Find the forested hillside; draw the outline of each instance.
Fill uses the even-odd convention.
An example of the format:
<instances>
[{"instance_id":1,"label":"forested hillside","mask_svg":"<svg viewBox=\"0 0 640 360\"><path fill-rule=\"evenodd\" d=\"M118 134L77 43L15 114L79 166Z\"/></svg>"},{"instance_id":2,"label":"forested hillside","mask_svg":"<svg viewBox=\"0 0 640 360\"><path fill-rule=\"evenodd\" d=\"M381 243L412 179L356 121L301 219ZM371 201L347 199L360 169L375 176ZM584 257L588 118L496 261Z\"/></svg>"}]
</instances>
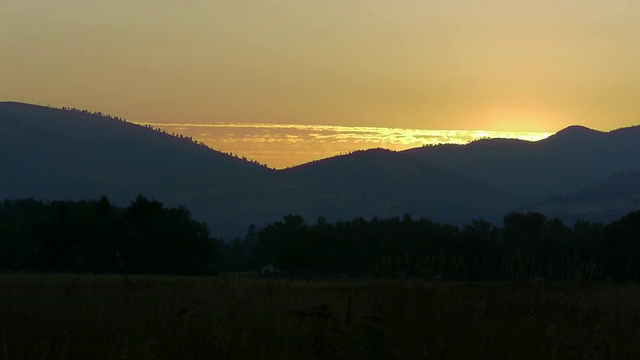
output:
<instances>
[{"instance_id":1,"label":"forested hillside","mask_svg":"<svg viewBox=\"0 0 640 360\"><path fill-rule=\"evenodd\" d=\"M371 149L317 161L281 171L283 177L289 182L297 184L315 192L365 201L387 205L387 214L378 212L381 206L370 205L371 210L366 218L376 217L397 216L407 213L444 222L459 223L480 217L491 219L500 219L506 210L519 203L519 199L500 189L419 160L405 154L382 149Z\"/></svg>"},{"instance_id":2,"label":"forested hillside","mask_svg":"<svg viewBox=\"0 0 640 360\"><path fill-rule=\"evenodd\" d=\"M429 146L407 150L405 153L433 164L476 180L491 184L532 202L540 201L553 194L560 194L576 191L604 180L613 174L624 171L635 171L640 169L640 126L624 128L609 132L600 132L580 126L571 126L543 140L535 142L503 139L488 139L476 141L466 145L447 145Z\"/></svg>"},{"instance_id":3,"label":"forested hillside","mask_svg":"<svg viewBox=\"0 0 640 360\"><path fill-rule=\"evenodd\" d=\"M527 208L528 210L540 212L554 216L558 216L568 221L573 221L580 219L593 221L608 222L614 221L630 212L640 209L640 171L624 171L615 174L602 181L579 190L561 194L553 194L546 199Z\"/></svg>"},{"instance_id":4,"label":"forested hillside","mask_svg":"<svg viewBox=\"0 0 640 360\"><path fill-rule=\"evenodd\" d=\"M222 153L183 136L133 124L113 116L76 109L58 109L19 103L0 103L0 199L32 198L45 201L95 199L105 195L114 205L125 206L138 195L151 199L160 199L169 207L188 207L197 221L206 222L212 232L227 240L241 236L249 224L264 226L292 213L308 219L326 218L329 222L346 221L359 217L366 219L399 217L406 213L444 223L460 225L479 218L498 223L508 212L533 210L571 222L582 217L597 222L611 221L640 207L627 199L623 205L610 198L600 201L597 208L582 202L573 202L568 209L543 202L552 195L562 195L594 185L615 173L640 170L640 126L603 133L581 127L570 127L543 141L533 142L499 139L480 140L466 145L445 145L419 148L402 152L374 149L324 159L285 170L276 171L251 161Z\"/></svg>"},{"instance_id":5,"label":"forested hillside","mask_svg":"<svg viewBox=\"0 0 640 360\"><path fill-rule=\"evenodd\" d=\"M171 206L187 205L198 220L207 222L212 229L225 234L245 228L248 220L239 218L233 210L235 206L242 207L249 201L256 208L248 222L268 222L254 200L283 187L274 184L273 171L263 166L216 151L185 137L168 134L160 130L136 125L112 116L75 109L57 109L18 103L0 103L0 165L3 170L0 174L0 199L33 198L47 200L76 200L106 196L115 204L122 206L140 194L148 198L159 198Z\"/></svg>"}]
</instances>

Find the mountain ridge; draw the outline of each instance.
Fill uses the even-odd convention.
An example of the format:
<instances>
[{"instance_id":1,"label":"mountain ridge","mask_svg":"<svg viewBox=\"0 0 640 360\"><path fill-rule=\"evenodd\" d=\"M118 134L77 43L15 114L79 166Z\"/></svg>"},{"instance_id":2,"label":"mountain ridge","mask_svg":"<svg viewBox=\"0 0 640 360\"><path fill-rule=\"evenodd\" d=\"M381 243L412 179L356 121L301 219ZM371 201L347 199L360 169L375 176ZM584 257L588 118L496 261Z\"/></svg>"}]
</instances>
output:
<instances>
[{"instance_id":1,"label":"mountain ridge","mask_svg":"<svg viewBox=\"0 0 640 360\"><path fill-rule=\"evenodd\" d=\"M281 170L274 170L212 149L191 140L101 114L73 109L56 109L27 104L0 102L0 167L6 170L0 173L0 198L82 199L106 196L116 204L125 204L141 194L164 202L170 206L186 205L198 220L207 222L212 232L226 237L241 236L249 224L261 225L275 221L287 214L297 214L309 219L324 217L330 220L347 220L357 217L393 217L406 213L443 222L461 223L480 218L497 221L508 211L524 208L553 194L562 194L592 185L616 172L640 169L640 162L633 154L640 153L638 138L640 127L628 127L605 133L578 126L565 129L549 139L533 142L510 139L483 139L464 145L442 145L417 148L397 152L383 149L364 150L320 160Z\"/></svg>"},{"instance_id":2,"label":"mountain ridge","mask_svg":"<svg viewBox=\"0 0 640 360\"><path fill-rule=\"evenodd\" d=\"M587 186L602 180L616 172L640 168L640 157L635 156L640 150L640 142L637 135L640 131L640 126L624 128L609 132L601 132L578 126L573 126L562 130L546 139L534 142L497 140L490 139L459 146L442 146L424 147L405 150L407 154L474 179L493 184L516 195L535 201L554 193L563 193Z\"/></svg>"},{"instance_id":3,"label":"mountain ridge","mask_svg":"<svg viewBox=\"0 0 640 360\"><path fill-rule=\"evenodd\" d=\"M256 193L279 186L274 170L198 145L189 139L177 137L103 115L74 110L53 109L31 105L0 103L0 149L3 172L0 176L0 198L29 197L47 199L70 199L97 198L104 195L116 204L124 205L140 194L161 200L171 206L186 205L202 221L207 220L213 229L218 228L211 219L220 216L220 228L226 228L225 223L234 223L233 214L227 215L211 202L222 202L231 195Z\"/></svg>"},{"instance_id":4,"label":"mountain ridge","mask_svg":"<svg viewBox=\"0 0 640 360\"><path fill-rule=\"evenodd\" d=\"M618 219L630 212L640 209L640 169L633 171L627 171L614 174L602 181L578 190L563 194L554 194L527 209L529 211L543 212L551 216L555 216L570 220L580 219L607 223Z\"/></svg>"},{"instance_id":5,"label":"mountain ridge","mask_svg":"<svg viewBox=\"0 0 640 360\"><path fill-rule=\"evenodd\" d=\"M316 161L281 171L290 182L304 184L309 189L323 193L330 193L389 201L399 204L397 213L409 213L413 215L427 217L437 220L444 218L461 220L484 215L494 218L499 213L518 201L515 197L501 190L427 163L402 153L380 148L356 151L352 153Z\"/></svg>"}]
</instances>

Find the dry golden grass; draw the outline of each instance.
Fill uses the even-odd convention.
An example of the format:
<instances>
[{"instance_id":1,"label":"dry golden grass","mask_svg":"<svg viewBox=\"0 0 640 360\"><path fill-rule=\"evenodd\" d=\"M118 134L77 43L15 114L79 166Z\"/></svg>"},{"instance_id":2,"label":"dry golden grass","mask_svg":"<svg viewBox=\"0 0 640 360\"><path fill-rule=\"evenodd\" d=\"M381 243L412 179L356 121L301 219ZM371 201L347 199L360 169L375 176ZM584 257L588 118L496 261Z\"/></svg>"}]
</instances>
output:
<instances>
[{"instance_id":1,"label":"dry golden grass","mask_svg":"<svg viewBox=\"0 0 640 360\"><path fill-rule=\"evenodd\" d=\"M640 286L619 284L502 283L437 283L406 281L391 282L352 280L310 281L240 277L189 278L138 276L4 275L0 277L0 359L412 359L640 359Z\"/></svg>"}]
</instances>

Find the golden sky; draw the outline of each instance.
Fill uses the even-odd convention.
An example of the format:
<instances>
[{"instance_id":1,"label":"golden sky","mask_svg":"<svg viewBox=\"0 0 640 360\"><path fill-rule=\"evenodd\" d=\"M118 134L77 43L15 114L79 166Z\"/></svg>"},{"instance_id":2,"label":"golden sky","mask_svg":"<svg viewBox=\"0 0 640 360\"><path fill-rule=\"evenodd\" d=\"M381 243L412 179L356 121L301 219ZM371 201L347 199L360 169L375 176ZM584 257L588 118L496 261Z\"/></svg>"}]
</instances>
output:
<instances>
[{"instance_id":1,"label":"golden sky","mask_svg":"<svg viewBox=\"0 0 640 360\"><path fill-rule=\"evenodd\" d=\"M515 138L530 141L536 141L548 137L552 133L530 132L509 132L474 130L433 130L398 128L291 124L245 123L220 123L142 123L172 134L181 134L199 142L203 142L214 149L255 160L270 167L281 169L332 156L369 148L384 148L398 151L417 147L447 143L464 144L480 138Z\"/></svg>"},{"instance_id":2,"label":"golden sky","mask_svg":"<svg viewBox=\"0 0 640 360\"><path fill-rule=\"evenodd\" d=\"M0 7L0 99L49 105L77 107L113 114L135 122L176 123L255 123L384 127L393 128L554 132L572 124L580 124L604 131L640 123L640 1L634 0L267 0L114 0L106 1L66 0L2 0Z\"/></svg>"}]
</instances>

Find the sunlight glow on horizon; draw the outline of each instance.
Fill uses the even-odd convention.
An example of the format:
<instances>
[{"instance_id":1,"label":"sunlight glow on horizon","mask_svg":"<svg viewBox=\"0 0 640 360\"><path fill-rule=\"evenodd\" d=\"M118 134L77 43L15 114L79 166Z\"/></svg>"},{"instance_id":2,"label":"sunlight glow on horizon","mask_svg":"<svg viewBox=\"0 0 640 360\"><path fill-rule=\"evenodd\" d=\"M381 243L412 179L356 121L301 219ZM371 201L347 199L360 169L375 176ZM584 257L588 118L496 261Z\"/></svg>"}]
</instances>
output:
<instances>
[{"instance_id":1,"label":"sunlight glow on horizon","mask_svg":"<svg viewBox=\"0 0 640 360\"><path fill-rule=\"evenodd\" d=\"M250 123L229 123L216 122L212 123L137 123L162 129L170 133L176 133L204 143L214 149L248 158L278 169L299 165L304 163L354 151L379 147L397 151L429 145L448 144L465 144L478 139L487 138L503 138L536 141L546 138L553 133L535 132L509 132L478 130L436 130L328 125Z\"/></svg>"}]
</instances>

